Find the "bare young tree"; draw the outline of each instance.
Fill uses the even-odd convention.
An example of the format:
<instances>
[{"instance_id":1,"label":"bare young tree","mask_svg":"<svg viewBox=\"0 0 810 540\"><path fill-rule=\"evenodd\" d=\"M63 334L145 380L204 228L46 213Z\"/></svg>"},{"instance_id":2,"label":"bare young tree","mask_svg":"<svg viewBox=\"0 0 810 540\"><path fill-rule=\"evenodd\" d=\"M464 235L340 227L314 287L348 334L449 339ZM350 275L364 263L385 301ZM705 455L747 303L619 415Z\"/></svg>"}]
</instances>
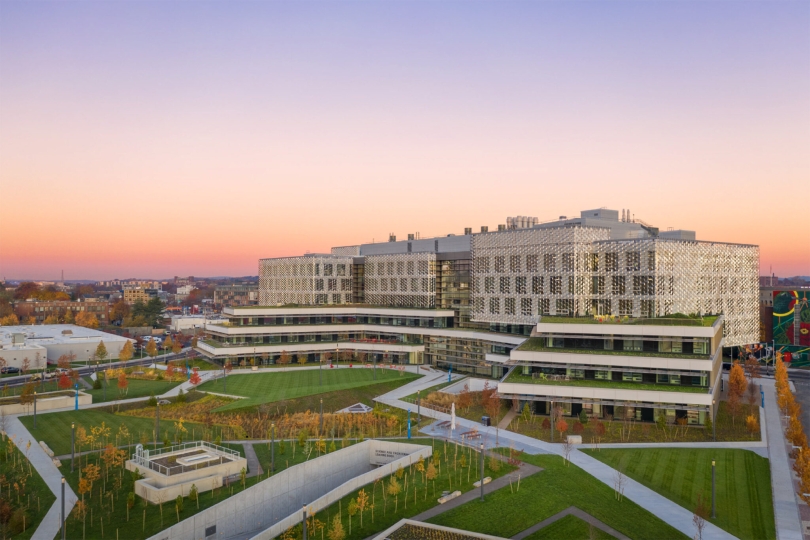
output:
<instances>
[{"instance_id":1,"label":"bare young tree","mask_svg":"<svg viewBox=\"0 0 810 540\"><path fill-rule=\"evenodd\" d=\"M617 500L621 502L623 498L623 493L627 482L627 478L621 470L616 470L613 478L614 482L614 495Z\"/></svg>"},{"instance_id":2,"label":"bare young tree","mask_svg":"<svg viewBox=\"0 0 810 540\"><path fill-rule=\"evenodd\" d=\"M565 461L567 466L570 462L570 455L575 445L566 437L563 441L562 446Z\"/></svg>"},{"instance_id":3,"label":"bare young tree","mask_svg":"<svg viewBox=\"0 0 810 540\"><path fill-rule=\"evenodd\" d=\"M4 442L7 428L7 418L6 413L4 408L0 407L0 432L2 435Z\"/></svg>"},{"instance_id":4,"label":"bare young tree","mask_svg":"<svg viewBox=\"0 0 810 540\"><path fill-rule=\"evenodd\" d=\"M701 493L699 493L697 497L697 504L693 516L692 522L696 529L695 540L702 540L702 535L706 525L706 520L708 517L708 506Z\"/></svg>"}]
</instances>

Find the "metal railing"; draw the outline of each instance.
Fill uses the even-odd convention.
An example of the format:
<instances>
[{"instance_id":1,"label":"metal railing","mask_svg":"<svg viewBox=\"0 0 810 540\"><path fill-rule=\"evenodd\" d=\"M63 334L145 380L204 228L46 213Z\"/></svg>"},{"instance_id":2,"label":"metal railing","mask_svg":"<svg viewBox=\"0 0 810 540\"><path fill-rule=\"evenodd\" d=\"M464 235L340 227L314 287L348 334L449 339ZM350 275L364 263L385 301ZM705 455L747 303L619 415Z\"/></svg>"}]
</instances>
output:
<instances>
[{"instance_id":1,"label":"metal railing","mask_svg":"<svg viewBox=\"0 0 810 540\"><path fill-rule=\"evenodd\" d=\"M155 471L166 476L177 474L210 466L214 464L220 464L226 458L232 461L240 457L239 452L205 441L194 441L155 450L153 454L150 450L148 457L145 455L132 454L132 461L139 465ZM156 457L188 449L197 449L200 448L209 448L215 451L219 454L226 454L217 456L216 463L210 461L191 465L177 465L170 467L154 462Z\"/></svg>"}]
</instances>

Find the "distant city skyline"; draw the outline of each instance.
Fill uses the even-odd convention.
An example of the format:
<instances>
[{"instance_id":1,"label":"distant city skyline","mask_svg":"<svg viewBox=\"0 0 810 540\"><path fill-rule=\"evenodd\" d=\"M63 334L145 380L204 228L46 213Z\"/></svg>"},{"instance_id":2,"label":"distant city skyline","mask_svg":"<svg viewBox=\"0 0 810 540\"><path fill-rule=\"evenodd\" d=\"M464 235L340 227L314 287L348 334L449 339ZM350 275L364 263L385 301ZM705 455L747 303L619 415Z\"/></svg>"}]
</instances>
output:
<instances>
[{"instance_id":1,"label":"distant city skyline","mask_svg":"<svg viewBox=\"0 0 810 540\"><path fill-rule=\"evenodd\" d=\"M762 275L810 275L810 245L804 200L810 175L810 5L806 2L539 2L479 3L114 2L0 2L0 192L0 277L57 281L63 269L67 280L188 275L256 276L259 258L302 254L420 232L423 237L463 233L464 227L497 226L509 216L526 215L548 220L589 208L625 208L652 225L697 230L697 239L760 245Z\"/></svg>"}]
</instances>

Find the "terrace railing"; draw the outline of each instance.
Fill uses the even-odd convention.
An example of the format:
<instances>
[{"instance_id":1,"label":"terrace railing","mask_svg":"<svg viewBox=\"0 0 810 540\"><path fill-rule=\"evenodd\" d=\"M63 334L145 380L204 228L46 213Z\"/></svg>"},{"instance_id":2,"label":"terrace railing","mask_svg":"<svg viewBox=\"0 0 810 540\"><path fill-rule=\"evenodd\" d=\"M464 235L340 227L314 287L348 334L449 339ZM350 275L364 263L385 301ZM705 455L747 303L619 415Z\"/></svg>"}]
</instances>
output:
<instances>
[{"instance_id":1,"label":"terrace railing","mask_svg":"<svg viewBox=\"0 0 810 540\"><path fill-rule=\"evenodd\" d=\"M139 465L167 476L206 467L210 465L210 461L193 465L175 465L170 467L155 462L154 459L159 456L166 455L185 450L203 449L208 448L215 451L220 455L216 464L222 463L223 457L233 460L240 457L239 452L205 441L193 441L151 451L147 454L132 454L132 461Z\"/></svg>"}]
</instances>

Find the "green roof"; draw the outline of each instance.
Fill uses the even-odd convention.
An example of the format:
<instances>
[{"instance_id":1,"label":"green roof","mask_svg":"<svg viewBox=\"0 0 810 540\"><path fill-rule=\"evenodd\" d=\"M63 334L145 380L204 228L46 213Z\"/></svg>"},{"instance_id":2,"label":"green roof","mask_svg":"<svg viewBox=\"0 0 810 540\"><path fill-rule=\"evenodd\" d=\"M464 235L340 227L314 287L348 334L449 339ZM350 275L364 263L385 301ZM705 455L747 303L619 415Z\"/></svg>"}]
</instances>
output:
<instances>
[{"instance_id":1,"label":"green roof","mask_svg":"<svg viewBox=\"0 0 810 540\"><path fill-rule=\"evenodd\" d=\"M711 327L719 316L717 315L691 316L679 314L674 314L664 317L642 317L594 316L571 317L561 316L542 316L540 323L583 324L612 324L635 325L680 326Z\"/></svg>"}]
</instances>

